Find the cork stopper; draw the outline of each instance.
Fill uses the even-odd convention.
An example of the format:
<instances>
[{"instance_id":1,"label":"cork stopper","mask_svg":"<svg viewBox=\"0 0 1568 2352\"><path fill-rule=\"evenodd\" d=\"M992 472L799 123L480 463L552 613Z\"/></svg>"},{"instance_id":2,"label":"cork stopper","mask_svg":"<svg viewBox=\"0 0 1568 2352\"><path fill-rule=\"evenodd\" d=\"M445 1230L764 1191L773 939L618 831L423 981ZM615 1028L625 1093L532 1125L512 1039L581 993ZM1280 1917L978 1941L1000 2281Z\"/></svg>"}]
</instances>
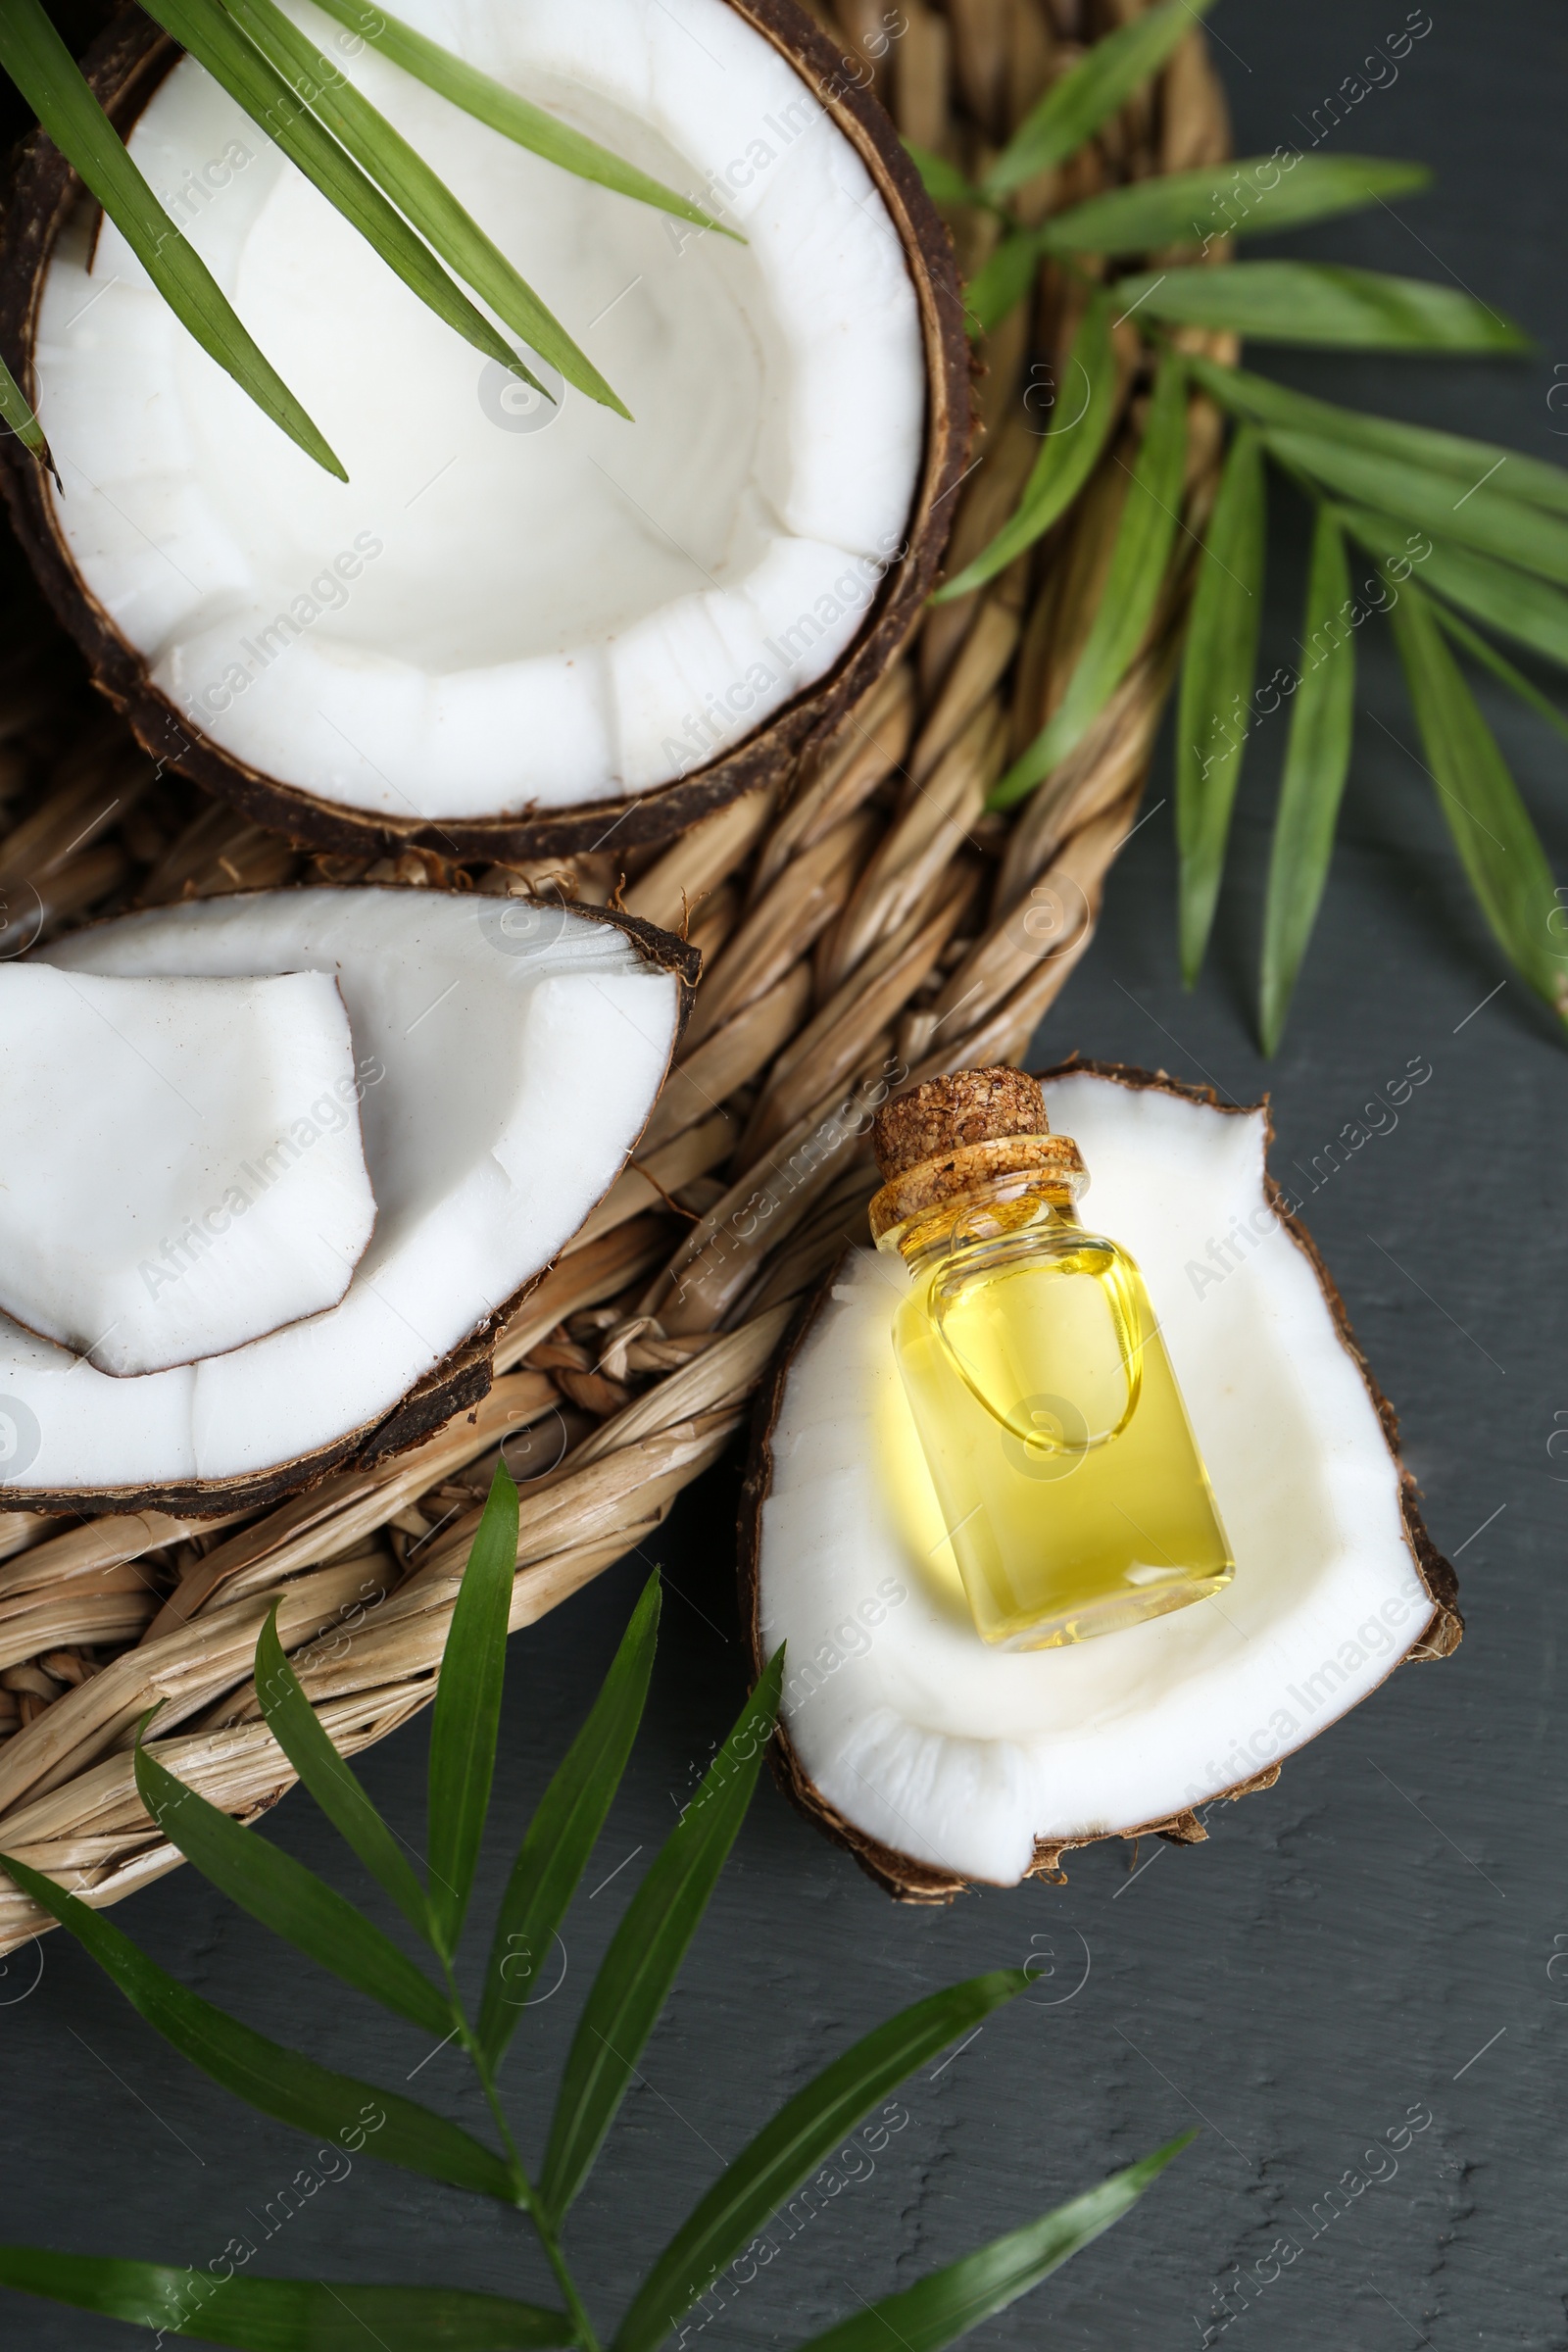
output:
<instances>
[{"instance_id":1,"label":"cork stopper","mask_svg":"<svg viewBox=\"0 0 1568 2352\"><path fill-rule=\"evenodd\" d=\"M1012 1177L1042 1181L1075 1200L1087 1186L1087 1171L1072 1138L1052 1135L1040 1083L1012 1066L962 1071L928 1081L886 1103L875 1115L871 1138L884 1183L869 1204L872 1236L883 1247L895 1247L909 1221L948 1201Z\"/></svg>"},{"instance_id":2,"label":"cork stopper","mask_svg":"<svg viewBox=\"0 0 1568 2352\"><path fill-rule=\"evenodd\" d=\"M998 1066L936 1077L888 1102L875 1115L871 1134L878 1166L885 1180L899 1176L919 1163L963 1146L996 1141L1015 1135L1044 1136L1051 1132L1041 1085L1032 1075L1013 1067Z\"/></svg>"}]
</instances>

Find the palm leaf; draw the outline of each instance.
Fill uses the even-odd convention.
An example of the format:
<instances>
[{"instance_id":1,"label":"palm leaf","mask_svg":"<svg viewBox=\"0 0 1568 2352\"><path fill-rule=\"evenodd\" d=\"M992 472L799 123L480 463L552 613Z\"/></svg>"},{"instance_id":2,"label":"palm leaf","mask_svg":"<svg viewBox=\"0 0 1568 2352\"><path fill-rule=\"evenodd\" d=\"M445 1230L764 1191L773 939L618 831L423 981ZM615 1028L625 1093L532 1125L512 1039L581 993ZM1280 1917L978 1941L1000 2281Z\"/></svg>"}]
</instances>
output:
<instances>
[{"instance_id":1,"label":"palm leaf","mask_svg":"<svg viewBox=\"0 0 1568 2352\"><path fill-rule=\"evenodd\" d=\"M138 1740L133 1760L137 1787L147 1811L162 1833L217 1886L253 1917L355 1987L437 2037L450 2036L456 2024L448 1999L378 1928L294 1857L238 1824L172 1774Z\"/></svg>"},{"instance_id":2,"label":"palm leaf","mask_svg":"<svg viewBox=\"0 0 1568 2352\"><path fill-rule=\"evenodd\" d=\"M1183 978L1189 988L1197 980L1211 930L1247 737L1262 605L1266 507L1260 443L1253 428L1243 427L1228 454L1198 569L1182 670L1177 722L1176 825L1179 860L1179 922Z\"/></svg>"},{"instance_id":3,"label":"palm leaf","mask_svg":"<svg viewBox=\"0 0 1568 2352\"><path fill-rule=\"evenodd\" d=\"M260 2352L523 2352L523 2348L566 2347L574 2341L573 2323L563 2313L463 2289L212 2276L186 2269L17 2247L0 2248L0 2285L170 2334Z\"/></svg>"},{"instance_id":4,"label":"palm leaf","mask_svg":"<svg viewBox=\"0 0 1568 2352\"><path fill-rule=\"evenodd\" d=\"M63 487L45 437L33 410L4 362L0 359L0 420L52 475L58 487Z\"/></svg>"},{"instance_id":5,"label":"palm leaf","mask_svg":"<svg viewBox=\"0 0 1568 2352\"><path fill-rule=\"evenodd\" d=\"M1418 556L1397 524L1363 508L1340 509L1342 518L1354 537L1384 564L1407 564L1418 559L1426 586L1490 626L1499 629L1553 662L1568 667L1568 595L1538 577L1475 551L1428 539L1426 553Z\"/></svg>"},{"instance_id":6,"label":"palm leaf","mask_svg":"<svg viewBox=\"0 0 1568 2352\"><path fill-rule=\"evenodd\" d=\"M507 325L574 386L628 419L630 413L563 326L422 158L270 0L222 0L262 52L308 100L315 114L449 266L498 314ZM514 357L510 367L550 398L547 388Z\"/></svg>"},{"instance_id":7,"label":"palm leaf","mask_svg":"<svg viewBox=\"0 0 1568 2352\"><path fill-rule=\"evenodd\" d=\"M181 1985L109 1921L48 1879L14 1858L0 1855L0 1864L22 1889L73 1934L145 2020L184 2056L247 2104L285 2124L444 2182L514 2204L519 2202L517 2181L502 2159L466 2132L414 2101L330 2070L246 2027Z\"/></svg>"},{"instance_id":8,"label":"palm leaf","mask_svg":"<svg viewBox=\"0 0 1568 2352\"><path fill-rule=\"evenodd\" d=\"M1161 360L1143 442L1134 466L1099 608L1062 701L1042 731L992 790L987 807L1004 809L1019 801L1074 748L1122 678L1146 637L1161 594L1178 524L1187 437L1187 400L1180 363L1169 353Z\"/></svg>"},{"instance_id":9,"label":"palm leaf","mask_svg":"<svg viewBox=\"0 0 1568 2352\"><path fill-rule=\"evenodd\" d=\"M467 114L564 170L708 229L731 236L736 234L692 202L506 87L377 6L370 8L362 0L317 0L323 12L379 49L391 61Z\"/></svg>"},{"instance_id":10,"label":"palm leaf","mask_svg":"<svg viewBox=\"0 0 1568 2352\"><path fill-rule=\"evenodd\" d=\"M159 292L194 339L263 411L320 466L346 481L346 471L318 427L245 329L199 257L171 221L92 94L39 0L7 0L0 8L0 66L17 85L46 132L126 240Z\"/></svg>"},{"instance_id":11,"label":"palm leaf","mask_svg":"<svg viewBox=\"0 0 1568 2352\"><path fill-rule=\"evenodd\" d=\"M1511 321L1462 292L1428 282L1352 269L1304 262L1265 261L1168 270L1118 280L1116 291L1126 307L1147 317L1279 343L1375 349L1520 352L1533 348L1528 337Z\"/></svg>"},{"instance_id":12,"label":"palm leaf","mask_svg":"<svg viewBox=\"0 0 1568 2352\"><path fill-rule=\"evenodd\" d=\"M345 1840L389 1894L420 1936L432 1941L428 1901L401 1847L346 1760L342 1758L310 1704L278 1641L275 1603L259 1637L255 1665L256 1692L270 1730L303 1785Z\"/></svg>"},{"instance_id":13,"label":"palm leaf","mask_svg":"<svg viewBox=\"0 0 1568 2352\"><path fill-rule=\"evenodd\" d=\"M1296 693L1271 850L1264 921L1259 1024L1265 1054L1278 1048L1298 974L1327 881L1338 814L1348 771L1353 722L1355 667L1352 631L1345 617L1351 596L1345 538L1333 511L1320 506L1315 527L1302 630L1305 659Z\"/></svg>"},{"instance_id":14,"label":"palm leaf","mask_svg":"<svg viewBox=\"0 0 1568 2352\"><path fill-rule=\"evenodd\" d=\"M1530 570L1559 585L1568 584L1568 523L1492 488L1478 476L1461 489L1452 475L1384 453L1348 448L1336 438L1272 427L1265 430L1269 452L1334 493L1445 537L1448 541Z\"/></svg>"},{"instance_id":15,"label":"palm leaf","mask_svg":"<svg viewBox=\"0 0 1568 2352\"><path fill-rule=\"evenodd\" d=\"M1048 2276L1126 2215L1162 2169L1197 2135L1192 2130L1081 2197L918 2281L913 2287L886 2298L800 2346L798 2352L938 2352L1040 2284Z\"/></svg>"},{"instance_id":16,"label":"palm leaf","mask_svg":"<svg viewBox=\"0 0 1568 2352\"><path fill-rule=\"evenodd\" d=\"M515 368L515 356L494 325L444 271L425 244L217 0L149 0L147 11L253 119L421 301L467 341L506 368Z\"/></svg>"},{"instance_id":17,"label":"palm leaf","mask_svg":"<svg viewBox=\"0 0 1568 2352\"><path fill-rule=\"evenodd\" d=\"M1096 42L1083 59L1056 81L1035 107L986 174L983 187L990 197L1002 198L1041 172L1066 160L1160 67L1212 4L1212 0L1166 0Z\"/></svg>"},{"instance_id":18,"label":"palm leaf","mask_svg":"<svg viewBox=\"0 0 1568 2352\"><path fill-rule=\"evenodd\" d=\"M490 2069L498 2065L520 2014L525 1988L563 1922L622 1776L640 1723L653 1665L661 1608L661 1591L657 1575L646 1586L593 1709L546 1791L518 1854L496 1923L479 2020L478 2042Z\"/></svg>"},{"instance_id":19,"label":"palm leaf","mask_svg":"<svg viewBox=\"0 0 1568 2352\"><path fill-rule=\"evenodd\" d=\"M1074 502L1099 459L1115 413L1117 376L1106 299L1098 290L1090 299L1069 354L1065 386L1015 514L979 556L932 598L938 604L965 595L992 578L1048 530ZM1078 412L1065 421L1060 413L1071 404ZM1080 377L1083 389L1082 405L1078 405Z\"/></svg>"},{"instance_id":20,"label":"palm leaf","mask_svg":"<svg viewBox=\"0 0 1568 2352\"><path fill-rule=\"evenodd\" d=\"M1457 491L1487 478L1489 488L1504 496L1568 516L1568 469L1502 447L1386 416L1370 415L1310 397L1254 373L1190 356L1188 371L1225 410L1251 422L1315 434L1345 446L1452 476Z\"/></svg>"},{"instance_id":21,"label":"palm leaf","mask_svg":"<svg viewBox=\"0 0 1568 2352\"><path fill-rule=\"evenodd\" d=\"M1466 873L1494 935L1523 979L1568 1023L1568 967L1551 953L1551 921L1559 906L1550 868L1513 778L1439 627L1427 597L1410 580L1401 588L1393 612L1393 623L1432 779Z\"/></svg>"},{"instance_id":22,"label":"palm leaf","mask_svg":"<svg viewBox=\"0 0 1568 2352\"><path fill-rule=\"evenodd\" d=\"M729 2166L656 2263L617 2330L611 2352L651 2352L697 2299L712 2277L742 2251L766 2220L858 2125L873 2104L947 2043L1022 1991L1029 1981L1025 1971L1005 1971L949 1988L905 2010L857 2043L798 2093Z\"/></svg>"},{"instance_id":23,"label":"palm leaf","mask_svg":"<svg viewBox=\"0 0 1568 2352\"><path fill-rule=\"evenodd\" d=\"M1435 602L1434 616L1448 637L1495 676L1514 695L1562 736L1568 737L1568 716L1494 646L1455 614Z\"/></svg>"},{"instance_id":24,"label":"palm leaf","mask_svg":"<svg viewBox=\"0 0 1568 2352\"><path fill-rule=\"evenodd\" d=\"M461 1936L489 1803L498 1736L506 1657L506 1640L516 1566L519 1512L517 1490L503 1460L498 1459L490 1492L466 1563L446 1642L434 1710L428 1771L428 1858L431 1915L439 1948L450 1958Z\"/></svg>"},{"instance_id":25,"label":"palm leaf","mask_svg":"<svg viewBox=\"0 0 1568 2352\"><path fill-rule=\"evenodd\" d=\"M952 207L971 206L994 211L1001 211L985 193L970 182L959 169L941 156L906 137L902 143L914 164L927 192L937 204Z\"/></svg>"},{"instance_id":26,"label":"palm leaf","mask_svg":"<svg viewBox=\"0 0 1568 2352\"><path fill-rule=\"evenodd\" d=\"M545 2210L557 2225L581 2187L622 2098L745 1815L777 1712L784 1652L778 1650L673 1834L665 1842L626 1910L592 1986L569 2052L551 2128L541 2190Z\"/></svg>"},{"instance_id":27,"label":"palm leaf","mask_svg":"<svg viewBox=\"0 0 1568 2352\"><path fill-rule=\"evenodd\" d=\"M1004 236L964 289L966 323L971 337L991 333L1031 291L1037 267L1045 249L1040 230L1012 232Z\"/></svg>"},{"instance_id":28,"label":"palm leaf","mask_svg":"<svg viewBox=\"0 0 1568 2352\"><path fill-rule=\"evenodd\" d=\"M1054 253L1134 254L1180 243L1204 243L1217 236L1273 233L1342 214L1384 198L1411 193L1426 186L1433 175L1419 164L1377 158L1298 156L1289 167L1267 154L1227 165L1156 176L1093 197L1050 220L1040 231L1044 250Z\"/></svg>"}]
</instances>

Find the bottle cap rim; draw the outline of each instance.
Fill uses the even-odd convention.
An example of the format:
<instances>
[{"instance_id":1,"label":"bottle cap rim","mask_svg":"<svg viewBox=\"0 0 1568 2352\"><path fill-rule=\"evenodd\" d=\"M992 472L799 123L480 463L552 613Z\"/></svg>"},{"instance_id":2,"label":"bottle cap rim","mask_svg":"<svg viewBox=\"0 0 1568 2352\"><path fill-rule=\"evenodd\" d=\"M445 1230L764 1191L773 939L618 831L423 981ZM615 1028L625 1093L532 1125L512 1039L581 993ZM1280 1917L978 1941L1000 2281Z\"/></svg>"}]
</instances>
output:
<instances>
[{"instance_id":1,"label":"bottle cap rim","mask_svg":"<svg viewBox=\"0 0 1568 2352\"><path fill-rule=\"evenodd\" d=\"M1088 1187L1088 1171L1073 1138L1046 1133L1008 1135L966 1144L919 1161L893 1174L873 1198L868 1208L872 1237L877 1243L920 1213L1009 1175L1033 1176L1058 1186L1075 1201Z\"/></svg>"}]
</instances>

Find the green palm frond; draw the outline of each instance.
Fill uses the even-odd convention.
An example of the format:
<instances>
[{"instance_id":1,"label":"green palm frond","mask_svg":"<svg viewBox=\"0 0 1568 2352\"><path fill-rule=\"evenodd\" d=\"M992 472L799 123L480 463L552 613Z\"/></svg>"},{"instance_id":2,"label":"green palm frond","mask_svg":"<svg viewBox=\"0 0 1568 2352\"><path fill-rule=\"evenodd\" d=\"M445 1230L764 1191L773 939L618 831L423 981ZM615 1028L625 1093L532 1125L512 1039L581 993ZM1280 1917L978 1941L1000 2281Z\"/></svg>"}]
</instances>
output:
<instances>
[{"instance_id":1,"label":"green palm frond","mask_svg":"<svg viewBox=\"0 0 1568 2352\"><path fill-rule=\"evenodd\" d=\"M0 420L23 444L36 461L45 466L59 484L59 476L45 437L34 412L4 362L0 359Z\"/></svg>"},{"instance_id":2,"label":"green palm frond","mask_svg":"<svg viewBox=\"0 0 1568 2352\"><path fill-rule=\"evenodd\" d=\"M1205 392L1230 420L1232 440L1211 514L1193 514L1167 485L1170 527L1153 529L1149 427L1078 667L1048 725L992 791L992 807L1014 806L1049 778L1149 637L1183 534L1198 541L1178 704L1175 791L1181 970L1194 984L1210 936L1254 708L1266 467L1278 468L1314 504L1316 523L1303 627L1304 660L1269 708L1294 697L1266 892L1258 1021L1265 1052L1276 1051L1325 889L1350 759L1355 670L1352 630L1377 608L1390 615L1431 777L1463 871L1502 955L1568 1026L1568 960L1555 955L1557 895L1539 834L1459 667L1463 655L1561 734L1568 718L1492 641L1496 632L1568 670L1568 470L1501 447L1340 407L1186 350L1193 328L1307 348L1510 356L1531 350L1529 337L1500 312L1456 287L1301 260L1233 261L1227 241L1308 223L1425 187L1426 170L1400 160L1287 152L1113 186L1041 219L1023 217L1012 201L1026 181L1064 160L1159 67L1199 13L1173 0L1108 34L1054 85L977 184L946 157L915 149L913 157L936 203L1001 218L965 294L971 333L990 332L1032 294L1043 266L1089 289L1067 364L1073 430L1054 418L1014 513L936 601L967 596L1005 569L1075 508L1114 432L1124 401L1151 385ZM1364 603L1351 594L1346 541L1353 539L1375 563Z\"/></svg>"},{"instance_id":3,"label":"green palm frond","mask_svg":"<svg viewBox=\"0 0 1568 2352\"><path fill-rule=\"evenodd\" d=\"M638 1731L655 1653L661 1597L657 1573L639 1601L591 1715L544 1795L503 1895L477 2025L460 1997L454 1964L490 1803L517 1544L518 1491L499 1461L457 1596L438 1682L431 1740L426 1868L423 1880L320 1724L278 1642L273 1610L256 1646L256 1690L270 1726L305 1788L400 1907L423 1949L416 1959L324 1880L188 1788L140 1733L134 1754L135 1785L152 1822L210 1883L265 1928L441 2046L455 2040L472 2067L486 2117L483 2138L401 2092L336 2073L305 2053L275 2043L182 1985L104 1915L21 1859L0 1856L0 1868L71 1936L172 2048L260 2113L312 2135L318 2167L360 2153L493 2201L528 2222L545 2252L559 2299L549 2307L468 2290L265 2277L0 2245L0 2285L155 2330L263 2352L454 2351L655 2352L812 2176L830 2163L908 2076L1017 1997L1031 1981L1028 1969L998 1969L916 2001L834 2056L726 2165L658 2258L611 2335L597 2331L561 2239L565 2213L598 2156L747 1812L778 1713L784 1651L778 1651L631 1899L584 2000L537 2180L524 2166L497 2090L498 2064L527 2003L539 1948L549 1948L595 1847ZM1128 2213L1194 2134L1188 2133L1061 2206L847 2319L815 2342L846 2352L877 2352L889 2339L938 2352L1032 2289Z\"/></svg>"}]
</instances>

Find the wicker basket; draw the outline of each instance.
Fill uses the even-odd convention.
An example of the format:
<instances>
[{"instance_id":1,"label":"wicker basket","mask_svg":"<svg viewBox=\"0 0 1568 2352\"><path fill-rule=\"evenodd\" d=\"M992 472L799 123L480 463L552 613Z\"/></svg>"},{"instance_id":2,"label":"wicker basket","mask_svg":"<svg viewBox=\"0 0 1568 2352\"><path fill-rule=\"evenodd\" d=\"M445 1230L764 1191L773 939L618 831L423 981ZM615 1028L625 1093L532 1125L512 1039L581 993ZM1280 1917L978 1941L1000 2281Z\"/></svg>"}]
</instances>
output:
<instances>
[{"instance_id":1,"label":"wicker basket","mask_svg":"<svg viewBox=\"0 0 1568 2352\"><path fill-rule=\"evenodd\" d=\"M1106 871L1132 824L1180 633L1186 584L1169 598L1130 674L1078 750L1010 822L982 812L987 789L1054 708L1083 642L1126 472L1116 442L1068 520L976 598L931 611L897 665L788 790L732 803L628 871L603 856L462 872L421 852L379 862L315 858L160 773L96 700L8 545L0 705L0 956L91 914L291 880L370 878L623 903L701 945L707 970L681 1058L629 1169L503 1334L486 1401L373 1472L343 1471L267 1514L197 1523L145 1513L73 1523L0 1510L0 1845L104 1906L178 1863L135 1794L130 1750L138 1718L161 1700L159 1750L171 1767L238 1817L255 1818L291 1784L248 1681L257 1635L269 1609L334 1739L349 1753L385 1737L430 1700L459 1578L499 1445L523 1490L514 1629L547 1612L658 1529L679 1493L729 1446L797 1307L861 1225L874 1178L865 1136L874 1102L907 1076L1018 1056L1092 938ZM813 10L912 139L975 169L1089 39L1137 10L1137 0L842 0ZM1048 267L1036 297L994 338L979 395L987 437L959 495L949 566L979 552L1015 501L1044 421L1028 392L1072 333L1079 296ZM1223 159L1224 102L1196 30L1162 74L1067 168L1022 193L1039 217L1104 184ZM1200 404L1192 418L1186 522L1200 523L1213 495L1219 420ZM47 1924L10 1885L0 1886L0 1951ZM955 221L966 274L994 222Z\"/></svg>"}]
</instances>

